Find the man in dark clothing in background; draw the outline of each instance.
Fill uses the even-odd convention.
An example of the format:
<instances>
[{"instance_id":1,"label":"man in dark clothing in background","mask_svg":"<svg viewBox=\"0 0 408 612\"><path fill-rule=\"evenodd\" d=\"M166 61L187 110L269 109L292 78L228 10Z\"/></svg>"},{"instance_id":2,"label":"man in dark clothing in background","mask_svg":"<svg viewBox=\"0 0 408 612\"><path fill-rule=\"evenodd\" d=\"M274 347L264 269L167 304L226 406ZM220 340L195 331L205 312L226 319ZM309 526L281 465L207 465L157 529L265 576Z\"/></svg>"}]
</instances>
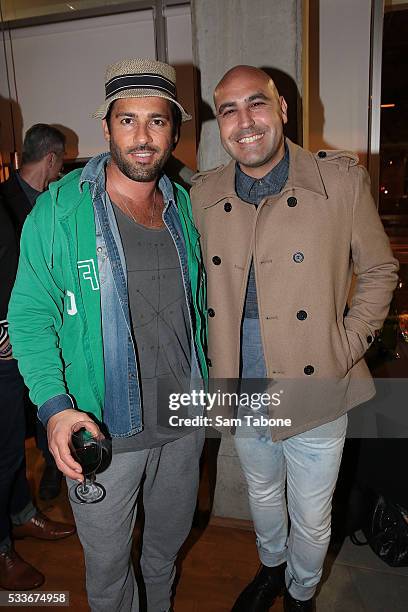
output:
<instances>
[{"instance_id":1,"label":"man in dark clothing in background","mask_svg":"<svg viewBox=\"0 0 408 612\"><path fill-rule=\"evenodd\" d=\"M50 182L57 179L62 168L65 149L65 135L55 127L45 124L35 124L26 133L23 146L22 165L18 171L12 173L9 179L0 185L0 194L16 233L16 243L18 248L22 229L25 219L32 209L40 193L47 189ZM45 462L45 469L40 483L39 494L41 499L48 500L57 496L60 492L62 475L57 468L54 459L49 451L45 430L39 420L36 418L36 434L38 447L42 452ZM26 403L29 402L26 392ZM0 319L6 319L5 315ZM26 390L22 389L22 394Z\"/></svg>"},{"instance_id":2,"label":"man in dark clothing in background","mask_svg":"<svg viewBox=\"0 0 408 612\"><path fill-rule=\"evenodd\" d=\"M29 536L41 539L56 540L73 534L75 530L72 526L51 521L34 507L25 471L25 416L24 411L25 387L12 354L12 348L9 341L6 317L9 299L16 275L19 252L19 240L22 226L40 191L45 189L50 181L55 179L61 168L65 139L59 131L49 126L37 125L28 131L26 136L22 170L0 186L0 587L9 590L20 590L38 588L44 581L44 576L19 556L12 547L11 535L17 538ZM36 161L32 157L37 142L39 151L44 151L40 145L48 139L49 150ZM13 527L11 531L10 517Z\"/></svg>"}]
</instances>

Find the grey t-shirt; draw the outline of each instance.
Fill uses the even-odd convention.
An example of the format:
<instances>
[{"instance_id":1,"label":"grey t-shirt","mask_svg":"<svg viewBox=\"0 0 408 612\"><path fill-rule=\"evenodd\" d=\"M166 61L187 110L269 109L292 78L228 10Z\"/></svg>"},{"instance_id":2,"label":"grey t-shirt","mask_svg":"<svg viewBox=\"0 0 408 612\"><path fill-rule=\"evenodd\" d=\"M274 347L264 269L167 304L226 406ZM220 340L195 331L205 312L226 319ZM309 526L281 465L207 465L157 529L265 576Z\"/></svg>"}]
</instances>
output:
<instances>
[{"instance_id":1,"label":"grey t-shirt","mask_svg":"<svg viewBox=\"0 0 408 612\"><path fill-rule=\"evenodd\" d=\"M113 453L157 447L190 433L192 429L169 427L169 393L180 393L189 391L191 367L190 344L190 325L178 254L172 238L166 227L162 229L152 229L136 223L121 211L117 206L113 205L123 246L127 268L129 304L134 337L137 354L141 387L143 418L143 431L131 437L113 439Z\"/></svg>"}]
</instances>

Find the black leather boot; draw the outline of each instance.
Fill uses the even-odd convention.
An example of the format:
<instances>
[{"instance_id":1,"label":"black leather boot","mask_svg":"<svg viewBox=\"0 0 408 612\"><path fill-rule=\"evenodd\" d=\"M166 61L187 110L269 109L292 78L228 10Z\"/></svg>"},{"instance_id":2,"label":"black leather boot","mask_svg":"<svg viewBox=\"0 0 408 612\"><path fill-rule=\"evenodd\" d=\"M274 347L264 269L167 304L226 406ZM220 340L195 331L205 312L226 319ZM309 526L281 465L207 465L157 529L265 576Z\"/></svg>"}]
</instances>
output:
<instances>
[{"instance_id":1,"label":"black leather boot","mask_svg":"<svg viewBox=\"0 0 408 612\"><path fill-rule=\"evenodd\" d=\"M286 562L278 566L270 567L261 565L254 579L240 594L233 607L231 612L267 612L272 605L277 596L283 593L285 585L285 574Z\"/></svg>"},{"instance_id":2,"label":"black leather boot","mask_svg":"<svg viewBox=\"0 0 408 612\"><path fill-rule=\"evenodd\" d=\"M291 596L287 590L285 590L284 601L284 612L314 612L315 608L314 606L314 602L313 598L303 601L295 599Z\"/></svg>"}]
</instances>

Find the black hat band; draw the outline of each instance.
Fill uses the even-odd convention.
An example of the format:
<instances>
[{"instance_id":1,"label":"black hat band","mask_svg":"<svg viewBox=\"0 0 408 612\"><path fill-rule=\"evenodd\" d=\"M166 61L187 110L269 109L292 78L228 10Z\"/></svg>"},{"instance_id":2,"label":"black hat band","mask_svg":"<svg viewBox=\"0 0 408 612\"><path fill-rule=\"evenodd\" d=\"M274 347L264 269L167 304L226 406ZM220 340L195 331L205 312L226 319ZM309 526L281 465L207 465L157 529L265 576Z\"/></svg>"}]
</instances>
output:
<instances>
[{"instance_id":1,"label":"black hat band","mask_svg":"<svg viewBox=\"0 0 408 612\"><path fill-rule=\"evenodd\" d=\"M147 74L133 74L113 77L105 84L106 98L107 99L121 91L129 89L157 89L164 92L172 98L176 98L176 87L170 80L158 75L145 73Z\"/></svg>"}]
</instances>

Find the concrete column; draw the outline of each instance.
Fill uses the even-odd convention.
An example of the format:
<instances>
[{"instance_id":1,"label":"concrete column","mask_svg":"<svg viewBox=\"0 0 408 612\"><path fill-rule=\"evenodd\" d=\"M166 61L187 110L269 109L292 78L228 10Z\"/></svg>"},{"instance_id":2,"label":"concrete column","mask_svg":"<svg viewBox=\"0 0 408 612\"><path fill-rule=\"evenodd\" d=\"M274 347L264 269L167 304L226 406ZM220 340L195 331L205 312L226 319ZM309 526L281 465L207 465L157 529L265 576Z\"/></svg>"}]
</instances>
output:
<instances>
[{"instance_id":1,"label":"concrete column","mask_svg":"<svg viewBox=\"0 0 408 612\"><path fill-rule=\"evenodd\" d=\"M220 145L216 121L213 115L212 98L214 87L228 69L239 64L250 64L266 69L274 79L280 92L289 103L289 122L287 135L299 143L301 107L300 101L302 68L301 63L302 38L301 31L301 0L192 0L193 44L194 61L199 72L200 114L201 127L198 166L201 170L213 168L227 161L228 157ZM213 510L213 516L250 519L246 487L231 436L223 436L218 456L216 489Z\"/></svg>"}]
</instances>

